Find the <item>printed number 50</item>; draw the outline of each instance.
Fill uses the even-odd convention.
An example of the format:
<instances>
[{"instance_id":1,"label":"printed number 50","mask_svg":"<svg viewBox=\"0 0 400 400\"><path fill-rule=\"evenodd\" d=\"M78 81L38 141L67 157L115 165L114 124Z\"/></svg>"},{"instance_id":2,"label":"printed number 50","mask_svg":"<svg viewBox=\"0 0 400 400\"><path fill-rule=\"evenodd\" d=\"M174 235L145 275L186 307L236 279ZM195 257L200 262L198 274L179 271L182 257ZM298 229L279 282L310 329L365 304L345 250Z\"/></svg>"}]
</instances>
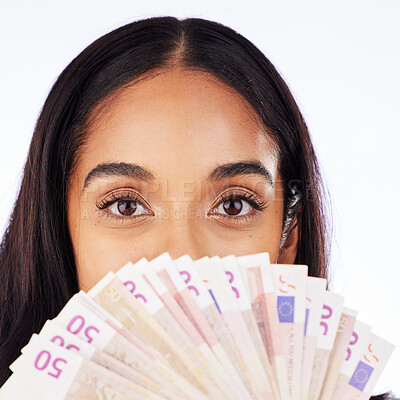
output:
<instances>
[{"instance_id":1,"label":"printed number 50","mask_svg":"<svg viewBox=\"0 0 400 400\"><path fill-rule=\"evenodd\" d=\"M43 350L37 356L34 364L36 369L40 370L41 371L45 370L49 365L51 360L51 355L49 351ZM60 363L66 364L67 360L60 358L56 358L52 363L53 368L56 372L51 371L47 374L58 379L62 371L60 367L59 366Z\"/></svg>"}]
</instances>

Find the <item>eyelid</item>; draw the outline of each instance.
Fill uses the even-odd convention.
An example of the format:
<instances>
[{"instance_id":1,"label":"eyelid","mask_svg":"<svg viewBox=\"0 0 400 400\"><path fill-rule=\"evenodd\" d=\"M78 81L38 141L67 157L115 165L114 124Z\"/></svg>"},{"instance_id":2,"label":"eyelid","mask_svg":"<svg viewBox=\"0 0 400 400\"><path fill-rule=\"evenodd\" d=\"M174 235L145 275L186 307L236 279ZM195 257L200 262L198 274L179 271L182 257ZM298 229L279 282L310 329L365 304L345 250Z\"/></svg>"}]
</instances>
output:
<instances>
[{"instance_id":1,"label":"eyelid","mask_svg":"<svg viewBox=\"0 0 400 400\"><path fill-rule=\"evenodd\" d=\"M131 201L139 201L148 208L151 209L150 205L143 198L135 189L129 188L119 188L121 189L114 190L105 196L100 202L96 202L96 207L103 210L116 201L122 198L127 199Z\"/></svg>"},{"instance_id":2,"label":"eyelid","mask_svg":"<svg viewBox=\"0 0 400 400\"><path fill-rule=\"evenodd\" d=\"M254 211L249 214L247 214L240 216L232 216L221 214L213 214L213 218L215 221L230 224L238 224L236 225L244 224L248 222L253 222L259 218L260 216L259 212L255 211Z\"/></svg>"}]
</instances>

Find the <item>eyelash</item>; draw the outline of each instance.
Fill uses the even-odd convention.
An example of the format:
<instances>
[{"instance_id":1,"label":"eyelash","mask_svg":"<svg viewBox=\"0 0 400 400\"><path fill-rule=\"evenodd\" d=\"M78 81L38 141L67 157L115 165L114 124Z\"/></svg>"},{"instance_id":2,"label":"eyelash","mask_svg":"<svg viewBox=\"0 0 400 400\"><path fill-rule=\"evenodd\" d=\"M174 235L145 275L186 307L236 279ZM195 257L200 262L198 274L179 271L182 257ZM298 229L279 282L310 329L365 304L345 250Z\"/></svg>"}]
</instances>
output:
<instances>
[{"instance_id":1,"label":"eyelash","mask_svg":"<svg viewBox=\"0 0 400 400\"><path fill-rule=\"evenodd\" d=\"M260 201L254 194L241 192L235 193L231 192L229 193L224 193L221 195L219 200L212 209L217 208L222 203L226 201L243 200L248 202L257 212L253 212L250 214L239 216L233 216L221 214L213 214L220 218L228 218L233 221L236 222L248 221L249 218L253 218L258 216L258 212L264 211L268 206L267 202ZM115 203L122 200L127 201L137 202L148 207L145 202L139 200L140 196L131 192L121 193L111 193L109 198L105 199L99 203L95 203L98 210L104 212L108 218L124 220L129 219L137 218L144 215L123 217L113 214L115 213L104 211L104 210Z\"/></svg>"},{"instance_id":2,"label":"eyelash","mask_svg":"<svg viewBox=\"0 0 400 400\"><path fill-rule=\"evenodd\" d=\"M264 210L267 206L267 202L261 202L254 194L248 193L233 193L225 194L225 193L221 195L221 202L228 201L226 200L236 199L245 200L257 210L260 211Z\"/></svg>"}]
</instances>

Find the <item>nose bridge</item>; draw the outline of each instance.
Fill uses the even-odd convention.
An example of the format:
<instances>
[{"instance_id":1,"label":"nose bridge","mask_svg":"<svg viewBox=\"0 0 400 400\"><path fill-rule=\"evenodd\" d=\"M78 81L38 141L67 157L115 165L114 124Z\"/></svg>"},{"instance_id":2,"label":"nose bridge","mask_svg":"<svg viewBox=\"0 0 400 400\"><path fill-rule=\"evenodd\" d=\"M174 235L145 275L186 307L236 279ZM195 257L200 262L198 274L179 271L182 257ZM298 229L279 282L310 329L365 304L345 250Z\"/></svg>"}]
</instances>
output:
<instances>
[{"instance_id":1,"label":"nose bridge","mask_svg":"<svg viewBox=\"0 0 400 400\"><path fill-rule=\"evenodd\" d=\"M194 259L200 258L207 253L207 251L202 244L207 242L201 240L201 221L198 219L202 216L195 215L188 207L184 207L180 208L175 208L167 220L164 232L164 238L160 242L164 247L160 249L160 253L168 251L172 258L176 258L181 256L187 254Z\"/></svg>"},{"instance_id":2,"label":"nose bridge","mask_svg":"<svg viewBox=\"0 0 400 400\"><path fill-rule=\"evenodd\" d=\"M161 236L154 245L153 249L160 254L166 251L174 258L187 254L194 259L200 258L208 253L208 251L203 229L204 210L200 208L202 201L200 201L201 189L199 182L186 176L184 171L172 181L167 179L164 179L161 193L163 200L162 206L161 221L158 221L162 227L160 231Z\"/></svg>"}]
</instances>

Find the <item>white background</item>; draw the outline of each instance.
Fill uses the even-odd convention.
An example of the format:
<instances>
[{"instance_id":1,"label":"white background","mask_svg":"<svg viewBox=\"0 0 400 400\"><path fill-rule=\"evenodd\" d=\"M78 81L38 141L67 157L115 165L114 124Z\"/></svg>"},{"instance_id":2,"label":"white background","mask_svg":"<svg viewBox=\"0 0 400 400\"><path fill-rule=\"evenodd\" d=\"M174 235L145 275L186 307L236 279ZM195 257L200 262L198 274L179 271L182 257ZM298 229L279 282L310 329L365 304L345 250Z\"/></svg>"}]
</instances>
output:
<instances>
[{"instance_id":1,"label":"white background","mask_svg":"<svg viewBox=\"0 0 400 400\"><path fill-rule=\"evenodd\" d=\"M399 176L400 12L400 1L338 1L332 2L312 1L190 1L186 0L134 1L86 1L70 0L63 3L50 1L3 1L0 7L0 39L1 51L0 74L1 91L0 102L0 234L4 231L18 188L34 125L47 95L56 78L72 59L99 36L136 19L162 15L172 15L178 17L201 17L224 23L236 30L258 46L277 68L291 89L308 124L331 196L334 216L334 240L331 265L332 289L346 297L346 305L359 310L359 319L373 326L375 332L395 344L397 348L376 387L377 392L391 389L400 397L400 377L399 264L397 252L400 246Z\"/></svg>"}]
</instances>

